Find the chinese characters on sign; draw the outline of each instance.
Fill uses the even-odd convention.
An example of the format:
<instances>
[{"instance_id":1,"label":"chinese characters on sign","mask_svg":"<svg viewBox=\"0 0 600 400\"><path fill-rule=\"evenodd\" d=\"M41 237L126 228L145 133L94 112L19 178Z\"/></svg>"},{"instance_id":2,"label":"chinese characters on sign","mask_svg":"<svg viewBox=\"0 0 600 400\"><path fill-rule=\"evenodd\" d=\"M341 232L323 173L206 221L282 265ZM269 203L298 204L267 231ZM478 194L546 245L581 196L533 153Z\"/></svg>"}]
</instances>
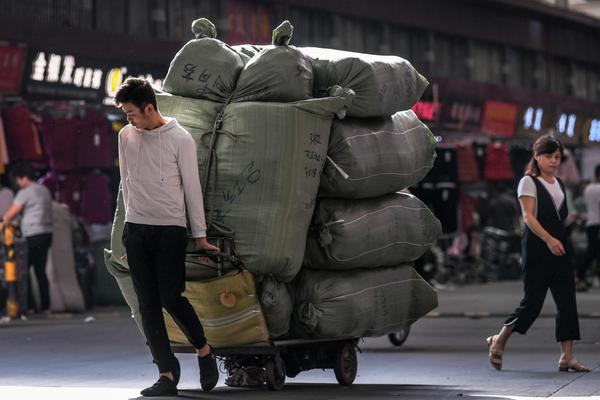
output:
<instances>
[{"instance_id":1,"label":"chinese characters on sign","mask_svg":"<svg viewBox=\"0 0 600 400\"><path fill-rule=\"evenodd\" d=\"M123 81L129 76L136 76L145 78L157 89L162 89L162 80L156 79L150 74L130 74L126 66L107 68L105 62L88 62L83 65L79 64L73 55L65 55L42 51L38 51L31 62L31 70L29 76L29 83L26 89L29 94L41 94L65 97L73 97L91 100L102 100L106 104L113 104L114 95Z\"/></svg>"}]
</instances>

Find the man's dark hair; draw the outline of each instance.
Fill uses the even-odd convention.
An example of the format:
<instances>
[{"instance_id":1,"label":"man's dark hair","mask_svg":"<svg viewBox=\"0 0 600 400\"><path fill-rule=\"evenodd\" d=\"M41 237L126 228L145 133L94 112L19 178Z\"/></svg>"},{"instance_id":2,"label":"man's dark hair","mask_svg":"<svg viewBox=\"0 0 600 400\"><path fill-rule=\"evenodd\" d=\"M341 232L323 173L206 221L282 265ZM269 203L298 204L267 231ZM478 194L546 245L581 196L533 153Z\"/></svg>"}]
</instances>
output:
<instances>
[{"instance_id":1,"label":"man's dark hair","mask_svg":"<svg viewBox=\"0 0 600 400\"><path fill-rule=\"evenodd\" d=\"M132 103L143 111L146 105L150 104L153 105L155 110L158 110L157 106L156 97L154 90L149 82L142 78L129 78L125 80L116 93L115 100L118 105L125 103Z\"/></svg>"},{"instance_id":2,"label":"man's dark hair","mask_svg":"<svg viewBox=\"0 0 600 400\"><path fill-rule=\"evenodd\" d=\"M36 172L32 165L28 162L20 162L16 164L11 168L11 175L14 179L19 178L27 177L31 180L36 180Z\"/></svg>"},{"instance_id":3,"label":"man's dark hair","mask_svg":"<svg viewBox=\"0 0 600 400\"><path fill-rule=\"evenodd\" d=\"M600 180L600 164L598 164L597 166L596 164L595 171L595 176L596 180Z\"/></svg>"}]
</instances>

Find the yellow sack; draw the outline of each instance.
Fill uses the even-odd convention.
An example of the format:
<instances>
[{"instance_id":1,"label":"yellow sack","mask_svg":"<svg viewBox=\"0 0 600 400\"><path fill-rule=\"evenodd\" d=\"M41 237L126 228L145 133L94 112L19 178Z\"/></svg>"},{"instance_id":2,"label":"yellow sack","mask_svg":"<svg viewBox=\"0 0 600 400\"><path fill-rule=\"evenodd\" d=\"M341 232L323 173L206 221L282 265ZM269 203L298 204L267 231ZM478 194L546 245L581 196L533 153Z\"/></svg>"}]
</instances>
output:
<instances>
[{"instance_id":1,"label":"yellow sack","mask_svg":"<svg viewBox=\"0 0 600 400\"><path fill-rule=\"evenodd\" d=\"M188 298L202 324L208 343L214 347L228 347L260 342L268 340L269 334L264 317L257 298L255 282L252 274L244 268L237 271L233 271L217 278L205 281L188 281L183 295ZM163 309L168 336L172 342L183 343L188 343L187 339L167 312Z\"/></svg>"}]
</instances>

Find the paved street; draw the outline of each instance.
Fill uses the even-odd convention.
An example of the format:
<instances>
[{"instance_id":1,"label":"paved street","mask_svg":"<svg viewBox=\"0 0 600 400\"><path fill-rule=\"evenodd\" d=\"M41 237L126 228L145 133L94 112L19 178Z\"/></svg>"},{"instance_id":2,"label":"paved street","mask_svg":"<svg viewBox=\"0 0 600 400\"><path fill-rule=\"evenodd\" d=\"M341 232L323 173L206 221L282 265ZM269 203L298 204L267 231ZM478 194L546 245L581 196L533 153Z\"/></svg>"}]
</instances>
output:
<instances>
[{"instance_id":1,"label":"paved street","mask_svg":"<svg viewBox=\"0 0 600 400\"><path fill-rule=\"evenodd\" d=\"M192 355L180 354L183 369L179 395L194 399L215 398L240 399L367 399L386 399L503 398L507 399L566 398L600 398L600 320L591 312L600 299L599 288L579 296L583 340L575 346L579 359L595 370L591 374L557 373L558 346L554 341L554 321L549 303L527 336L514 336L506 352L504 370L498 373L489 366L484 338L499 327L502 317L520 298L520 282L492 284L440 290L439 316L434 315L416 322L406 343L401 347L393 347L386 338L367 339L360 344L359 371L355 384L347 389L337 385L332 370L303 372L295 379L288 379L284 391L276 393L261 389L243 389L224 386L223 379L212 393L201 392L197 379L197 366ZM155 370L135 325L128 317L125 309L100 309L93 313L96 321L84 323L85 315L66 315L61 318L20 321L0 326L0 399L121 399L138 398L140 389L155 381ZM463 316L466 311L470 315L492 315L482 318L470 318Z\"/></svg>"}]
</instances>

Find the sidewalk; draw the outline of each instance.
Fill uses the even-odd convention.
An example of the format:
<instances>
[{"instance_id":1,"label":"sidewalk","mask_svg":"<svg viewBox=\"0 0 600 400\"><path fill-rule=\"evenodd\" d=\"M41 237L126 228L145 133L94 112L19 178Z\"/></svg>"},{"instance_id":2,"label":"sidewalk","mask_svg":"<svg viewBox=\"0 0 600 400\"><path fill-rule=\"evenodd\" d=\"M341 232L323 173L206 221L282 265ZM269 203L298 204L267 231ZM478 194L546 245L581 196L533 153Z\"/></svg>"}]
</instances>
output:
<instances>
[{"instance_id":1,"label":"sidewalk","mask_svg":"<svg viewBox=\"0 0 600 400\"><path fill-rule=\"evenodd\" d=\"M523 295L523 284L521 280L511 281L492 282L484 284L473 284L469 285L438 288L439 307L429 314L430 317L469 317L474 318L489 317L506 317L517 307ZM580 318L600 318L600 288L593 288L586 292L577 292L577 301ZM548 291L545 303L540 316L555 317L556 309L550 291Z\"/></svg>"}]
</instances>

